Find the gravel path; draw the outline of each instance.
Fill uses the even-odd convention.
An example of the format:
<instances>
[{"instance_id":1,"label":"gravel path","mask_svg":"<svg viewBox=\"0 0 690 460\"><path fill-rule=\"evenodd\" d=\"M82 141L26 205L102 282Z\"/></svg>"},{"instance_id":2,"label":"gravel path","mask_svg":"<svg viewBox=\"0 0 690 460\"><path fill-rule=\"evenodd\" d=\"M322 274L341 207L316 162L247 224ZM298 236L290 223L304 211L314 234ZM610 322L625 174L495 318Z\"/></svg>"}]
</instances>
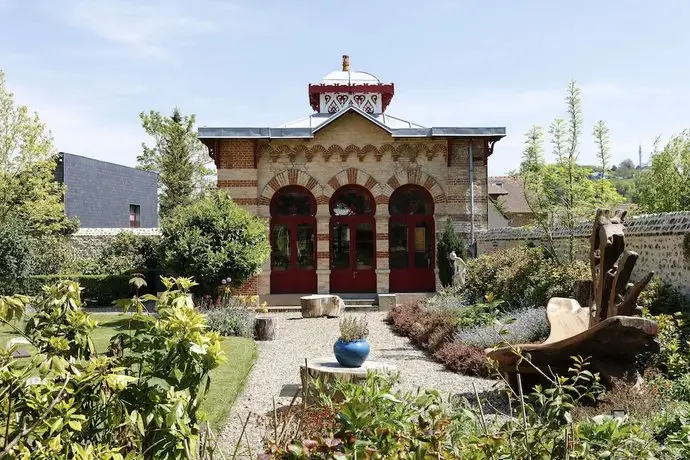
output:
<instances>
[{"instance_id":1,"label":"gravel path","mask_svg":"<svg viewBox=\"0 0 690 460\"><path fill-rule=\"evenodd\" d=\"M268 342L258 342L259 356L247 381L243 393L239 395L226 426L221 430L220 437L224 452L232 452L243 427L239 419L245 420L249 414L264 414L271 410L274 396L279 407L290 404L291 396L279 396L284 385L296 386L300 384L299 367L306 358L333 357L332 347L339 334L339 320L323 318L313 319L303 319L300 313L279 313L277 340ZM447 371L443 366L429 358L406 338L395 335L385 322L386 312L372 312L366 314L369 321L371 352L369 359L394 363L400 372L401 388L414 391L418 388L435 388L447 394L472 394L474 383L479 393L491 390L495 381L461 375ZM247 429L248 438L253 448L262 446L263 431L259 426L257 417L251 416Z\"/></svg>"}]
</instances>

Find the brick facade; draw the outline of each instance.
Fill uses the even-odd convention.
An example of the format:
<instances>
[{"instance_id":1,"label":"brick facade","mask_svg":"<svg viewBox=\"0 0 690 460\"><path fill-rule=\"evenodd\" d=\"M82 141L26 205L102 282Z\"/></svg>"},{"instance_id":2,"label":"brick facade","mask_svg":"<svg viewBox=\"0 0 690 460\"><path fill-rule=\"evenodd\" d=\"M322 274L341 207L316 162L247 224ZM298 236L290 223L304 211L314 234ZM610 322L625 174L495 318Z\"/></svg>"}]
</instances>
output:
<instances>
[{"instance_id":1,"label":"brick facade","mask_svg":"<svg viewBox=\"0 0 690 460\"><path fill-rule=\"evenodd\" d=\"M314 195L317 204L316 221L316 252L318 292L329 293L329 201L334 192L343 185L358 184L369 190L375 199L377 292L386 293L389 289L389 252L388 229L389 221L388 200L397 188L407 184L415 184L425 188L433 198L437 240L447 218L451 219L458 232L469 234L471 215L469 164L470 142L472 146L474 173L474 225L476 231L487 230L487 143L483 139L451 138L393 138L390 133L356 113L347 113L314 134L312 139L269 140L218 139L215 148L215 157L218 170L218 187L227 191L237 203L258 216L269 218L271 197L281 188L290 185L301 185ZM264 295L270 294L270 263L268 261L261 274L242 288L243 292Z\"/></svg>"}]
</instances>

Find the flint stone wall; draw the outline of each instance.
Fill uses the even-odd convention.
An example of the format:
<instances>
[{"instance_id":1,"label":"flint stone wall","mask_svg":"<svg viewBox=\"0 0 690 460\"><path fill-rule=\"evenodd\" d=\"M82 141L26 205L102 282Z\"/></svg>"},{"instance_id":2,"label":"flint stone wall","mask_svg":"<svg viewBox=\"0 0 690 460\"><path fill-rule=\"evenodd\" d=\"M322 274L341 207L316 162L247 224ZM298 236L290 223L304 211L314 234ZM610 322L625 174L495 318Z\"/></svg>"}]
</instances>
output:
<instances>
[{"instance_id":1,"label":"flint stone wall","mask_svg":"<svg viewBox=\"0 0 690 460\"><path fill-rule=\"evenodd\" d=\"M99 256L103 247L110 241L114 239L116 235L122 232L128 231L140 236L160 236L161 233L159 228L81 228L70 237L69 242L74 255L78 258L95 258Z\"/></svg>"},{"instance_id":2,"label":"flint stone wall","mask_svg":"<svg viewBox=\"0 0 690 460\"><path fill-rule=\"evenodd\" d=\"M674 213L650 214L637 216L626 219L625 235L626 239L626 249L637 252L640 256L631 278L635 281L651 270L664 281L678 287L685 295L690 295L690 265L684 252L684 239L690 231L690 212L676 212ZM477 235L478 254L486 254L498 249L529 244L542 245L542 233L539 229L526 227L516 228L507 227L488 230ZM592 228L592 222L584 222L576 227L576 258L583 260L589 260L589 238ZM563 254L568 250L568 235L566 229L558 229L554 234L556 249Z\"/></svg>"}]
</instances>

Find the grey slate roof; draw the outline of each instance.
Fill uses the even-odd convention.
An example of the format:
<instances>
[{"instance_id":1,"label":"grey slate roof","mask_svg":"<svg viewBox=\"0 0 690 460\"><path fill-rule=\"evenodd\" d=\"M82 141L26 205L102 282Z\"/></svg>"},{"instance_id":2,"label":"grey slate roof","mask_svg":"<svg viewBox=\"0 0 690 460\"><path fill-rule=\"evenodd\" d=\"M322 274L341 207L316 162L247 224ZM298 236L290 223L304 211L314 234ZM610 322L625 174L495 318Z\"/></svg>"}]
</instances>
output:
<instances>
[{"instance_id":1,"label":"grey slate roof","mask_svg":"<svg viewBox=\"0 0 690 460\"><path fill-rule=\"evenodd\" d=\"M353 111L378 126L382 127L391 133L392 137L484 137L498 139L506 136L506 127L436 127L392 128L382 121L356 107L350 106L334 114L327 120L313 127L288 127L280 128L258 127L198 127L198 138L203 139L305 139L313 138L316 131L348 112Z\"/></svg>"}]
</instances>

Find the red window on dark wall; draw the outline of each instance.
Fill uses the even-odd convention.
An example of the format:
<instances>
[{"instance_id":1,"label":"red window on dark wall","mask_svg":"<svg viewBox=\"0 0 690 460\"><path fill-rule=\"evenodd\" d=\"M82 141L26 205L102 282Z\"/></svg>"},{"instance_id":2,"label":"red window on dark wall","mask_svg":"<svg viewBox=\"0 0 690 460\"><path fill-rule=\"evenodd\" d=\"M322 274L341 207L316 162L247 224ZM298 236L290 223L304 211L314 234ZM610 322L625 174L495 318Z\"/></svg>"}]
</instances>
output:
<instances>
[{"instance_id":1,"label":"red window on dark wall","mask_svg":"<svg viewBox=\"0 0 690 460\"><path fill-rule=\"evenodd\" d=\"M130 204L129 209L129 226L132 228L139 228L141 224L140 219L140 205Z\"/></svg>"}]
</instances>

